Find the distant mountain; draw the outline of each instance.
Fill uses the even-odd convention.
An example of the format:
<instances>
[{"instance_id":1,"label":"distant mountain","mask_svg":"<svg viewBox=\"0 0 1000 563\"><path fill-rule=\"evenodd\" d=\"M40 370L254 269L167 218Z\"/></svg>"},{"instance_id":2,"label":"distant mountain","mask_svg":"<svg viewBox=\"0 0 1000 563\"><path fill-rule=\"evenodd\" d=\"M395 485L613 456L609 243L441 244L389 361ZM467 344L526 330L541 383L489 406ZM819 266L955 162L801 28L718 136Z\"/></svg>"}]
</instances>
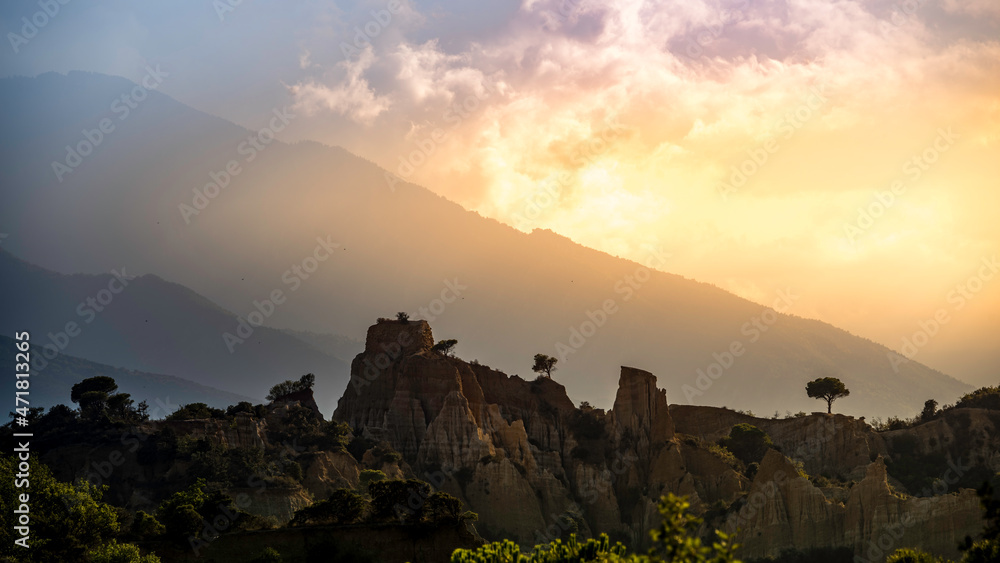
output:
<instances>
[{"instance_id":1,"label":"distant mountain","mask_svg":"<svg viewBox=\"0 0 1000 563\"><path fill-rule=\"evenodd\" d=\"M821 404L805 397L805 382L818 376L840 376L853 393L835 405L841 412L860 415L913 415L929 397L947 404L970 387L914 361L899 363L889 349L818 321L769 312L778 295L762 306L709 285L667 273L670 261L652 251L649 260L660 272L589 249L546 230L527 234L465 210L421 187L390 178L384 170L343 150L308 142L287 145L190 108L154 91L123 119L110 105L135 86L122 78L73 72L0 80L0 176L5 200L0 209L0 229L11 234L2 244L16 255L57 271L98 273L122 268L165 275L245 318L277 289L285 292L266 324L315 332L361 336L375 318L403 311L432 322L439 338L458 338L457 355L528 376L535 352L561 357L555 377L565 384L572 398L610 407L620 364L657 372L671 402L729 406L763 413L819 409ZM325 360L314 344L296 353L259 333L229 355L219 337L235 320L219 311L211 328L161 305L120 335L107 332L86 345L96 351L112 347L119 356L157 348L167 372L209 378L204 381L259 396L265 380L288 377ZM87 156L72 157L105 118L115 126ZM160 330L192 340L178 347L141 331ZM31 309L19 308L17 317L4 317L5 328L33 318ZM272 124L298 118L277 107ZM63 304L71 308L57 322L72 316L78 295ZM19 301L28 297L7 291L1 299ZM775 306L795 314L793 287L789 307ZM166 289L166 282L153 278L147 283ZM68 174L58 163L76 164ZM318 390L328 401L337 395Z\"/></svg>"},{"instance_id":2,"label":"distant mountain","mask_svg":"<svg viewBox=\"0 0 1000 563\"><path fill-rule=\"evenodd\" d=\"M50 375L44 348L93 361L148 372L167 374L181 378L193 389L205 384L229 392L215 391L226 402L237 396L261 402L272 385L311 372L317 375L316 389L322 410L330 412L347 379L348 365L281 331L258 326L243 344L232 344L240 353L231 353L222 335L227 332L237 335L237 317L187 288L152 275L131 278L127 268L116 272L125 276L122 280L113 275L63 275L50 272L17 259L0 250L0 276L4 281L4 298L0 300L0 333L10 336L19 331L29 331L32 337L34 368L41 368L36 381L46 381ZM68 387L60 393L60 401L68 401Z\"/></svg>"},{"instance_id":3,"label":"distant mountain","mask_svg":"<svg viewBox=\"0 0 1000 563\"><path fill-rule=\"evenodd\" d=\"M48 408L57 404L74 406L70 399L70 391L73 385L87 378L99 376L112 377L118 384L120 392L129 393L136 403L145 400L149 406L149 415L155 419L162 418L184 404L201 402L216 408L222 408L252 399L196 383L182 378L114 367L64 354L58 354L47 360L43 371L32 370L29 391L30 406ZM15 340L5 335L0 335L0 361L6 366L13 366L15 362ZM36 347L34 353L42 353Z\"/></svg>"},{"instance_id":4,"label":"distant mountain","mask_svg":"<svg viewBox=\"0 0 1000 563\"><path fill-rule=\"evenodd\" d=\"M362 352L365 346L364 342L344 336L289 329L282 329L282 331L306 343L323 353L341 360L349 365L356 355Z\"/></svg>"}]
</instances>

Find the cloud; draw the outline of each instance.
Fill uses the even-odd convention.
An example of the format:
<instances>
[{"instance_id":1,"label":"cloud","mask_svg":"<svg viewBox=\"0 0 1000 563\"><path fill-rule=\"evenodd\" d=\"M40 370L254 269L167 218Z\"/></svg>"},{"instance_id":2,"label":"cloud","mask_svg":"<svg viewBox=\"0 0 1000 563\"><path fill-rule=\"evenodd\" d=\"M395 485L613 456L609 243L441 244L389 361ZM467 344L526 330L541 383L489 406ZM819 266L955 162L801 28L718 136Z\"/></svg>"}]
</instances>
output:
<instances>
[{"instance_id":1,"label":"cloud","mask_svg":"<svg viewBox=\"0 0 1000 563\"><path fill-rule=\"evenodd\" d=\"M344 115L359 123L370 124L381 114L390 108L391 102L388 96L379 96L371 88L368 81L363 77L364 72L376 61L370 45L361 52L357 61L347 60L336 65L344 76L334 86L328 86L313 80L304 81L288 88L294 99L294 107L309 114L325 109ZM304 60L309 60L307 54Z\"/></svg>"},{"instance_id":2,"label":"cloud","mask_svg":"<svg viewBox=\"0 0 1000 563\"><path fill-rule=\"evenodd\" d=\"M361 82L392 97L370 129L379 146L353 147L356 138L342 137L341 142L396 172L482 213L525 230L547 227L589 246L639 260L645 243L677 250L672 270L756 298L789 282L809 295L802 310L890 344L925 294L937 299L936 284L961 274L959 266L999 247L1000 233L986 210L999 196L989 195L997 167L989 153L1000 137L1000 41L990 2L897 5L893 0L647 1L530 0L479 42L458 41L448 34L379 46L368 66L349 76L321 75L302 83L336 91ZM844 226L896 179L907 178L903 167L949 126L964 139L914 182L896 205L854 245L844 242ZM723 202L718 187L770 140L777 145L734 196ZM973 13L982 15L974 30L961 23ZM896 294L904 282L909 289L905 303ZM834 264L838 275L815 276ZM608 136L609 123L621 123L620 131Z\"/></svg>"},{"instance_id":3,"label":"cloud","mask_svg":"<svg viewBox=\"0 0 1000 563\"><path fill-rule=\"evenodd\" d=\"M942 4L943 9L947 12L955 14L961 14L979 17L984 17L996 20L1000 20L1000 4L994 0L944 0Z\"/></svg>"}]
</instances>

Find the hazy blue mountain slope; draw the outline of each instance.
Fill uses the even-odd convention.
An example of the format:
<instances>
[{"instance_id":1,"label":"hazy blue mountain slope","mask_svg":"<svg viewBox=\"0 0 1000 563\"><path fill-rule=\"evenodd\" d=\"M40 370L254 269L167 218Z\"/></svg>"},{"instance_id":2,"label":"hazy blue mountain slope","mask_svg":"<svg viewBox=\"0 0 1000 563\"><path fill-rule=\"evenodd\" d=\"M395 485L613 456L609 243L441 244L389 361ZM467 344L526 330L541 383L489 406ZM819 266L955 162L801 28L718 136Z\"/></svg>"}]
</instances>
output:
<instances>
[{"instance_id":1,"label":"hazy blue mountain slope","mask_svg":"<svg viewBox=\"0 0 1000 563\"><path fill-rule=\"evenodd\" d=\"M762 330L751 326L765 308L712 286L670 274L669 257L647 279L638 264L593 251L545 230L526 234L469 211L418 186L400 182L390 189L384 170L341 149L310 143L270 143L251 160L239 150L251 132L154 93L60 184L50 165L106 115L112 99L131 88L126 80L93 74L71 74L0 80L0 102L10 109L0 121L0 180L11 203L0 208L0 227L11 234L3 245L16 255L60 272L104 272L124 266L136 273L156 273L178 282L238 315L247 315L277 288L288 295L268 321L270 325L361 339L373 319L403 311L430 320L437 338L458 338L457 354L527 377L534 353L562 356L556 375L574 398L610 407L620 364L654 371L674 402L687 402L684 388L697 389L698 377L738 341L745 350L717 379L705 380L692 402L769 412L819 409L820 404L805 397L804 382L819 375L835 375L847 381L853 394L836 405L846 413L872 415L913 414L931 397L947 403L969 387L915 361L893 367L886 348L823 323L782 315ZM183 217L178 206L195 204L195 194L233 160L241 170L196 216ZM245 368L266 360L247 345L203 368L231 378ZM335 247L308 277L289 284L288 272L315 254L320 240ZM573 336L604 303L611 299L614 311L590 337ZM286 367L284 360L273 360L274 369Z\"/></svg>"}]
</instances>

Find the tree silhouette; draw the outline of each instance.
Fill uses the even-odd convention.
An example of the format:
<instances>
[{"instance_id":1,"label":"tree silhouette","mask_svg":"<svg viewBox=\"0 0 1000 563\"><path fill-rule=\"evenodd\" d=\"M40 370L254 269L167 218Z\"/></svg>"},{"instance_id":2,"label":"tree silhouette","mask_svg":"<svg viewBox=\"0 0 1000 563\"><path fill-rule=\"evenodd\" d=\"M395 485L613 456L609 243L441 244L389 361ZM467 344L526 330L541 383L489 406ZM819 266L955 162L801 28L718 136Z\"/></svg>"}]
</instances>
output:
<instances>
[{"instance_id":1,"label":"tree silhouette","mask_svg":"<svg viewBox=\"0 0 1000 563\"><path fill-rule=\"evenodd\" d=\"M832 377L824 377L809 382L806 387L807 395L811 398L823 399L827 401L828 407L828 414L832 412L832 405L833 401L839 398L848 396L850 393L843 382L836 378Z\"/></svg>"},{"instance_id":2,"label":"tree silhouette","mask_svg":"<svg viewBox=\"0 0 1000 563\"><path fill-rule=\"evenodd\" d=\"M295 392L311 389L315 383L315 375L310 373L302 376L297 381L293 380L287 380L272 387L266 397L267 401L274 401L279 398Z\"/></svg>"},{"instance_id":3,"label":"tree silhouette","mask_svg":"<svg viewBox=\"0 0 1000 563\"><path fill-rule=\"evenodd\" d=\"M432 351L437 352L447 357L451 356L454 348L457 343L457 339L448 339L446 340L439 340L436 344L432 346Z\"/></svg>"},{"instance_id":4,"label":"tree silhouette","mask_svg":"<svg viewBox=\"0 0 1000 563\"><path fill-rule=\"evenodd\" d=\"M938 402L934 399L930 399L925 402L924 407L921 413L920 417L922 421L928 421L934 418L937 413Z\"/></svg>"},{"instance_id":5,"label":"tree silhouette","mask_svg":"<svg viewBox=\"0 0 1000 563\"><path fill-rule=\"evenodd\" d=\"M556 370L555 365L557 363L558 359L542 354L536 354L534 357L534 363L532 370L540 374L544 373L547 377L551 378L551 373Z\"/></svg>"}]
</instances>

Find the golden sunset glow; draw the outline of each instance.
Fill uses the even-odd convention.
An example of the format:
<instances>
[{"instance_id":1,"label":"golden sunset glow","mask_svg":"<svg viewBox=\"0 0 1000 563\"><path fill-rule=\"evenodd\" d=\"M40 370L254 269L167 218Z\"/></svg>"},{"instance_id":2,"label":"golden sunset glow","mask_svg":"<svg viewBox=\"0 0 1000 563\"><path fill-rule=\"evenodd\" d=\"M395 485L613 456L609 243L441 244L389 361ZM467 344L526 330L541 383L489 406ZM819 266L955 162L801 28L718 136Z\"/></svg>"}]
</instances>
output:
<instances>
[{"instance_id":1,"label":"golden sunset glow","mask_svg":"<svg viewBox=\"0 0 1000 563\"><path fill-rule=\"evenodd\" d=\"M297 97L299 107L314 119L297 125L300 136L321 136L376 160L393 173L522 230L549 228L588 246L642 262L645 246L659 246L673 254L667 270L710 283L760 302L779 288L792 287L804 295L793 314L824 320L897 349L921 320L947 304L948 291L974 275L981 261L997 255L1000 230L995 211L1000 208L1000 43L997 39L1000 9L987 2L922 6L912 14L887 3L798 1L781 7L754 4L666 3L655 9L643 2L575 3L567 15L557 3L526 2L496 38L471 43L464 51L446 53L437 41L369 49L357 60L302 83L312 94ZM979 306L955 314L954 328L919 352L921 361L948 370L968 334L998 331L1000 284L987 281L976 297ZM316 128L323 116L355 123L348 130L379 138L380 146ZM993 32L969 31L972 18ZM332 99L341 113L331 116Z\"/></svg>"}]
</instances>

